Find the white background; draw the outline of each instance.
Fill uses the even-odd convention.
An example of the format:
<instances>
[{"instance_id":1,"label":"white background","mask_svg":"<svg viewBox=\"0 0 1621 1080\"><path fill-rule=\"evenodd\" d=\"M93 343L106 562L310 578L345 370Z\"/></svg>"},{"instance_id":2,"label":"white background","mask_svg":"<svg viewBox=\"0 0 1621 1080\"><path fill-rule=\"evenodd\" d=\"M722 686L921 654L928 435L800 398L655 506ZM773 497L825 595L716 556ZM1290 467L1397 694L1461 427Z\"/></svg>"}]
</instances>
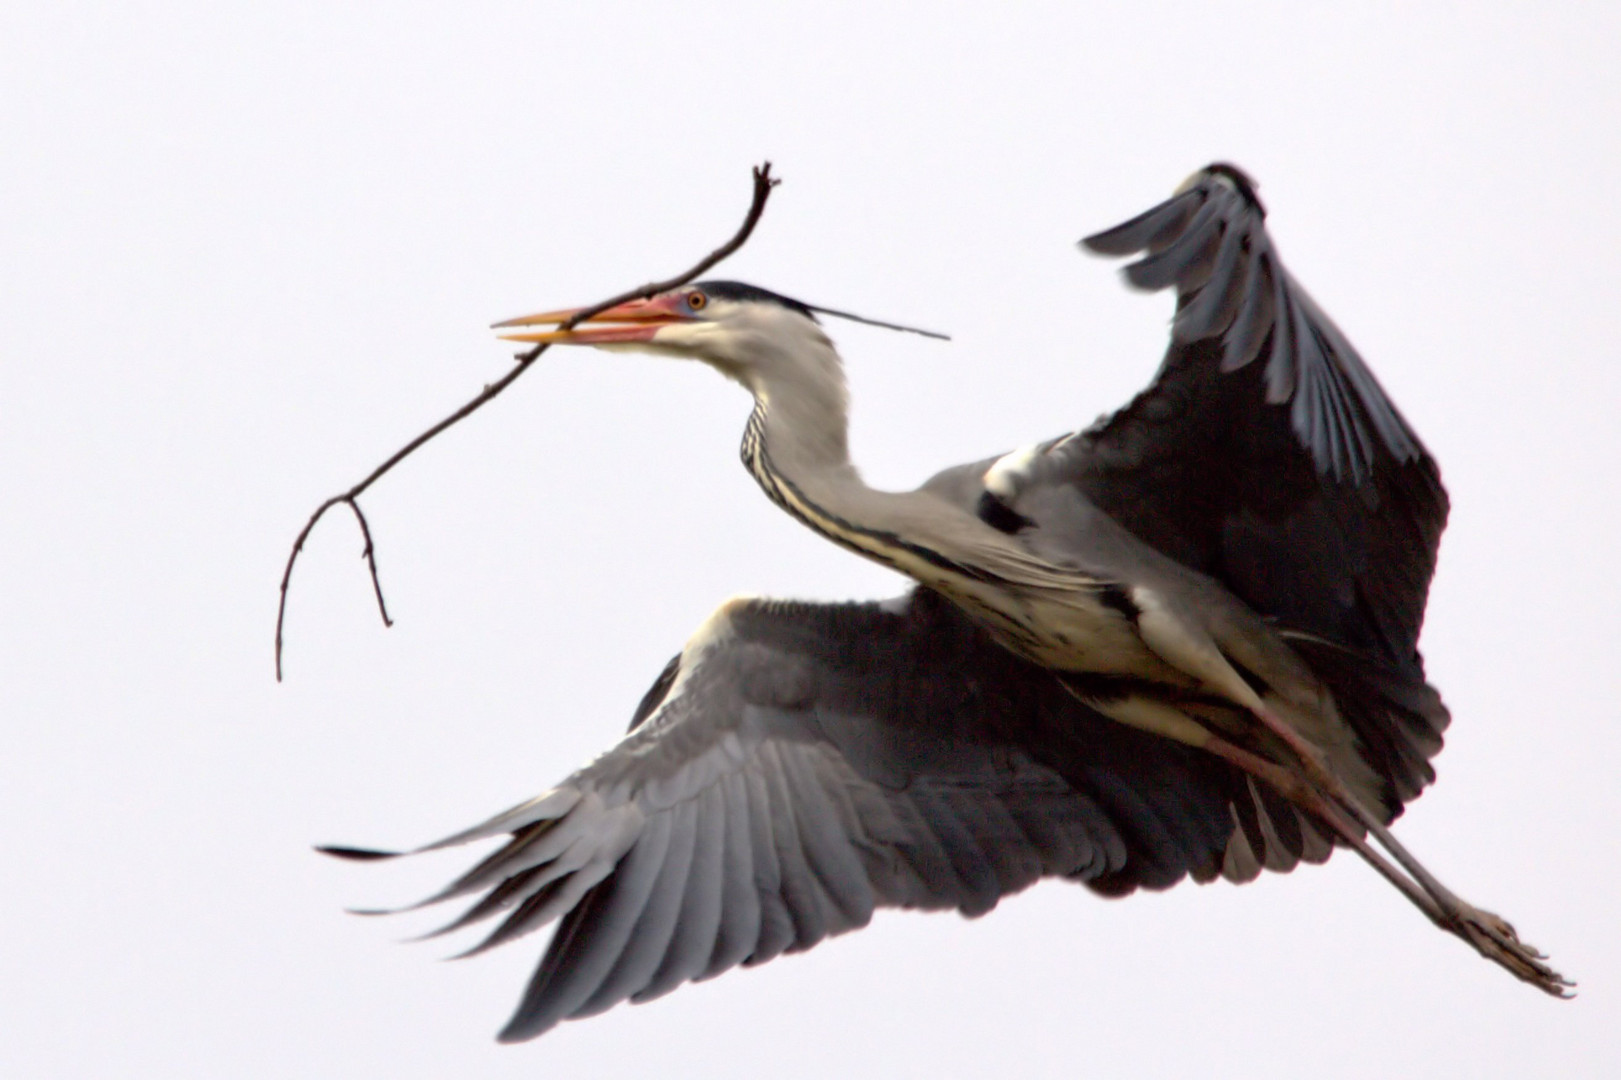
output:
<instances>
[{"instance_id":1,"label":"white background","mask_svg":"<svg viewBox=\"0 0 1621 1080\"><path fill-rule=\"evenodd\" d=\"M1621 1058L1617 506L1620 9L1611 4L1245 5L618 5L5 5L0 17L0 1072L9 1077L1611 1076ZM402 846L444 835L544 788L613 740L658 668L715 605L735 591L827 598L893 595L899 581L814 537L767 503L734 459L748 401L699 365L557 349L493 406L419 454L365 497L396 628L379 628L352 522L338 512L319 527L293 581L285 684L272 681L271 636L282 559L306 514L511 363L485 324L518 313L591 300L685 266L732 231L748 200L748 166L768 157L785 178L753 242L724 272L818 303L952 331L950 346L836 323L855 391L855 454L874 484L912 485L940 467L1074 428L1127 400L1157 365L1171 301L1133 295L1073 241L1149 206L1205 161L1231 158L1258 176L1285 259L1359 346L1441 462L1455 504L1422 644L1455 716L1436 786L1400 822L1406 841L1464 895L1506 914L1583 986L1574 1003L1547 1000L1436 930L1354 858L1240 887L1190 885L1114 903L1048 882L980 920L884 913L862 933L506 1048L492 1042L544 941L540 936L466 963L436 964L455 944L395 945L428 919L358 920L341 909L414 899L465 864L466 852L387 867L343 865L310 853L316 841Z\"/></svg>"}]
</instances>

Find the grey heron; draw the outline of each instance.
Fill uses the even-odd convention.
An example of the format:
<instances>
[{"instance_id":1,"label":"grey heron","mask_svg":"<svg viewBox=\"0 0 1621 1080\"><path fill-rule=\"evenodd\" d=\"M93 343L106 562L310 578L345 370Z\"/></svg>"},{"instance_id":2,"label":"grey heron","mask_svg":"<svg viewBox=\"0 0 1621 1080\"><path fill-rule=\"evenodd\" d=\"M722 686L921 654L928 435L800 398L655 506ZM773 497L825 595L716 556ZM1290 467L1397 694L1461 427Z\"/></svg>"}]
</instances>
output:
<instances>
[{"instance_id":1,"label":"grey heron","mask_svg":"<svg viewBox=\"0 0 1621 1080\"><path fill-rule=\"evenodd\" d=\"M1426 679L1417 642L1448 504L1435 462L1349 342L1278 260L1252 181L1220 163L1195 173L1171 199L1084 244L1103 255L1144 255L1125 271L1136 287L1177 290L1171 342L1154 382L1125 407L1087 429L940 473L913 492L871 489L849 459L844 367L812 306L739 282L703 282L615 307L570 330L523 331L568 320L567 310L497 323L514 340L640 351L703 361L754 395L741 457L771 501L829 540L909 575L918 586L897 602L832 604L734 598L703 624L652 684L621 741L552 790L430 848L507 835L506 842L426 903L479 895L445 931L505 916L474 953L559 922L503 1039L521 1040L628 1000L637 1002L866 924L877 906L983 912L1044 876L1069 877L1106 896L1224 878L1236 882L1326 859L1335 845L1353 848L1433 921L1515 975L1556 996L1571 986L1502 919L1458 899L1401 846L1386 827L1430 781L1449 713ZM366 859L390 853L332 847L330 853Z\"/></svg>"}]
</instances>

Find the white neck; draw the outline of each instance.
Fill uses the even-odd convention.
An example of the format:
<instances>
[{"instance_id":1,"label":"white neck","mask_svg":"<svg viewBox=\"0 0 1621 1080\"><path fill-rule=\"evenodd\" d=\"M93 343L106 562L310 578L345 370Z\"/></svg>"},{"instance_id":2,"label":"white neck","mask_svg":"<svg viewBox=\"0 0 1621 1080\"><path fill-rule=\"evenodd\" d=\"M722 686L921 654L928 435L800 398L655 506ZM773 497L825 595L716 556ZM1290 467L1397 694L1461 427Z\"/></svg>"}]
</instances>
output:
<instances>
[{"instance_id":1,"label":"white neck","mask_svg":"<svg viewBox=\"0 0 1621 1080\"><path fill-rule=\"evenodd\" d=\"M964 540L987 533L1002 539L970 513L927 492L881 492L866 485L850 458L848 443L849 398L841 360L821 329L794 315L795 324L777 327L748 344L748 367L731 370L717 362L716 366L749 388L756 403L742 444L744 464L773 501L816 531L850 549L927 582L938 583L940 569L965 555Z\"/></svg>"}]
</instances>

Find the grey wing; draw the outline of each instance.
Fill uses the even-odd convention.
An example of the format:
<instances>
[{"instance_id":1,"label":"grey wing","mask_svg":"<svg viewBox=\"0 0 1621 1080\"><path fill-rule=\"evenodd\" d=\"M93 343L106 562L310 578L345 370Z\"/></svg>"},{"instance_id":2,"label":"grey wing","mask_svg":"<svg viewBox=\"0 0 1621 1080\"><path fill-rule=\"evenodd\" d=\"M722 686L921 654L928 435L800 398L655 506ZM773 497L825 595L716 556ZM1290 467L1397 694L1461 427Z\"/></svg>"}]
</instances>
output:
<instances>
[{"instance_id":1,"label":"grey wing","mask_svg":"<svg viewBox=\"0 0 1621 1080\"><path fill-rule=\"evenodd\" d=\"M1051 478L1071 483L1142 538L1183 563L1216 577L1258 611L1418 674L1417 641L1448 505L1437 466L1345 337L1286 271L1264 226L1264 213L1248 179L1228 165L1198 173L1182 193L1132 221L1085 241L1103 254L1149 253L1125 271L1129 280L1143 288L1176 287L1179 307L1169 348L1154 383L1123 409L1073 441L1049 464Z\"/></svg>"},{"instance_id":2,"label":"grey wing","mask_svg":"<svg viewBox=\"0 0 1621 1080\"><path fill-rule=\"evenodd\" d=\"M1335 694L1369 762L1386 781L1385 808L1393 814L1435 776L1428 761L1439 749L1448 714L1426 679L1417 646L1448 503L1435 462L1347 339L1286 270L1268 233L1252 181L1231 165L1212 165L1191 178L1172 199L1083 243L1102 254L1145 256L1124 271L1129 282L1142 289L1176 288L1179 303L1168 349L1153 383L1125 407L1083 432L1047 444L1016 460L990 497L975 487L987 473L983 463L937 477L930 487L979 508L982 518L1009 531L1040 526L1038 507L1060 497L1086 501L1165 556L1212 578L1280 629Z\"/></svg>"},{"instance_id":3,"label":"grey wing","mask_svg":"<svg viewBox=\"0 0 1621 1080\"><path fill-rule=\"evenodd\" d=\"M592 1015L624 1000L643 1001L741 964L757 964L866 924L876 906L955 910L975 916L1044 876L1068 876L1108 895L1168 886L1183 878L1252 877L1259 864L1286 870L1303 854L1296 818L1288 807L1259 802L1225 766L1176 743L1126 728L1085 709L1050 676L996 645L945 600L921 590L903 605L818 605L736 600L721 610L666 670L638 712L639 722L618 745L552 790L434 848L510 833L505 843L430 901L483 894L447 931L498 915L505 917L476 952L558 921L557 929L502 1039L530 1039L564 1020ZM1241 825L1253 839L1240 843L1238 870L1229 844Z\"/></svg>"},{"instance_id":4,"label":"grey wing","mask_svg":"<svg viewBox=\"0 0 1621 1080\"><path fill-rule=\"evenodd\" d=\"M1082 241L1089 250L1106 255L1145 255L1124 270L1128 282L1147 291L1175 286L1180 301L1172 329L1172 350L1208 340L1219 343L1218 371L1239 371L1264 355L1264 402L1287 407L1291 425L1319 471L1356 484L1368 477L1381 453L1405 464L1426 455L1424 449L1348 339L1284 267L1265 228L1265 212L1251 179L1234 165L1214 164L1194 175L1175 196L1135 218Z\"/></svg>"}]
</instances>

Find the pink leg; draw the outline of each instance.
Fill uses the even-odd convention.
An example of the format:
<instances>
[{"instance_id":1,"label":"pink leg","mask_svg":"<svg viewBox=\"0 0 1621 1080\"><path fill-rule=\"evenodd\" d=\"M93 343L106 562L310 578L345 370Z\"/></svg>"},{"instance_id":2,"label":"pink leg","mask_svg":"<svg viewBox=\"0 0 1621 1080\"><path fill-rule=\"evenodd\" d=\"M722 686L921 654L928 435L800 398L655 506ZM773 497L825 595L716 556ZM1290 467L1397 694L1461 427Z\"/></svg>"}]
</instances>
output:
<instances>
[{"instance_id":1,"label":"pink leg","mask_svg":"<svg viewBox=\"0 0 1621 1080\"><path fill-rule=\"evenodd\" d=\"M1405 886L1396 881L1394 868L1380 858L1376 863L1360 836L1351 844L1373 866L1394 883L1438 925L1468 942L1479 952L1522 979L1555 996L1567 997L1572 983L1543 962L1547 957L1519 939L1512 925L1499 916L1469 904L1447 889L1396 839L1379 819L1327 768L1319 751L1292 727L1267 709L1252 710L1267 730L1278 736L1298 759L1317 806L1301 800L1279 785L1278 779L1255 770L1257 766L1284 772L1292 784L1301 785L1301 778L1264 759L1217 738L1224 748L1211 751L1271 785L1322 820L1348 841L1343 814L1324 815L1320 792L1342 807L1388 851L1411 877L1401 876ZM1418 903L1413 889L1421 888L1429 903ZM1234 752L1249 761L1245 765L1232 756Z\"/></svg>"}]
</instances>

